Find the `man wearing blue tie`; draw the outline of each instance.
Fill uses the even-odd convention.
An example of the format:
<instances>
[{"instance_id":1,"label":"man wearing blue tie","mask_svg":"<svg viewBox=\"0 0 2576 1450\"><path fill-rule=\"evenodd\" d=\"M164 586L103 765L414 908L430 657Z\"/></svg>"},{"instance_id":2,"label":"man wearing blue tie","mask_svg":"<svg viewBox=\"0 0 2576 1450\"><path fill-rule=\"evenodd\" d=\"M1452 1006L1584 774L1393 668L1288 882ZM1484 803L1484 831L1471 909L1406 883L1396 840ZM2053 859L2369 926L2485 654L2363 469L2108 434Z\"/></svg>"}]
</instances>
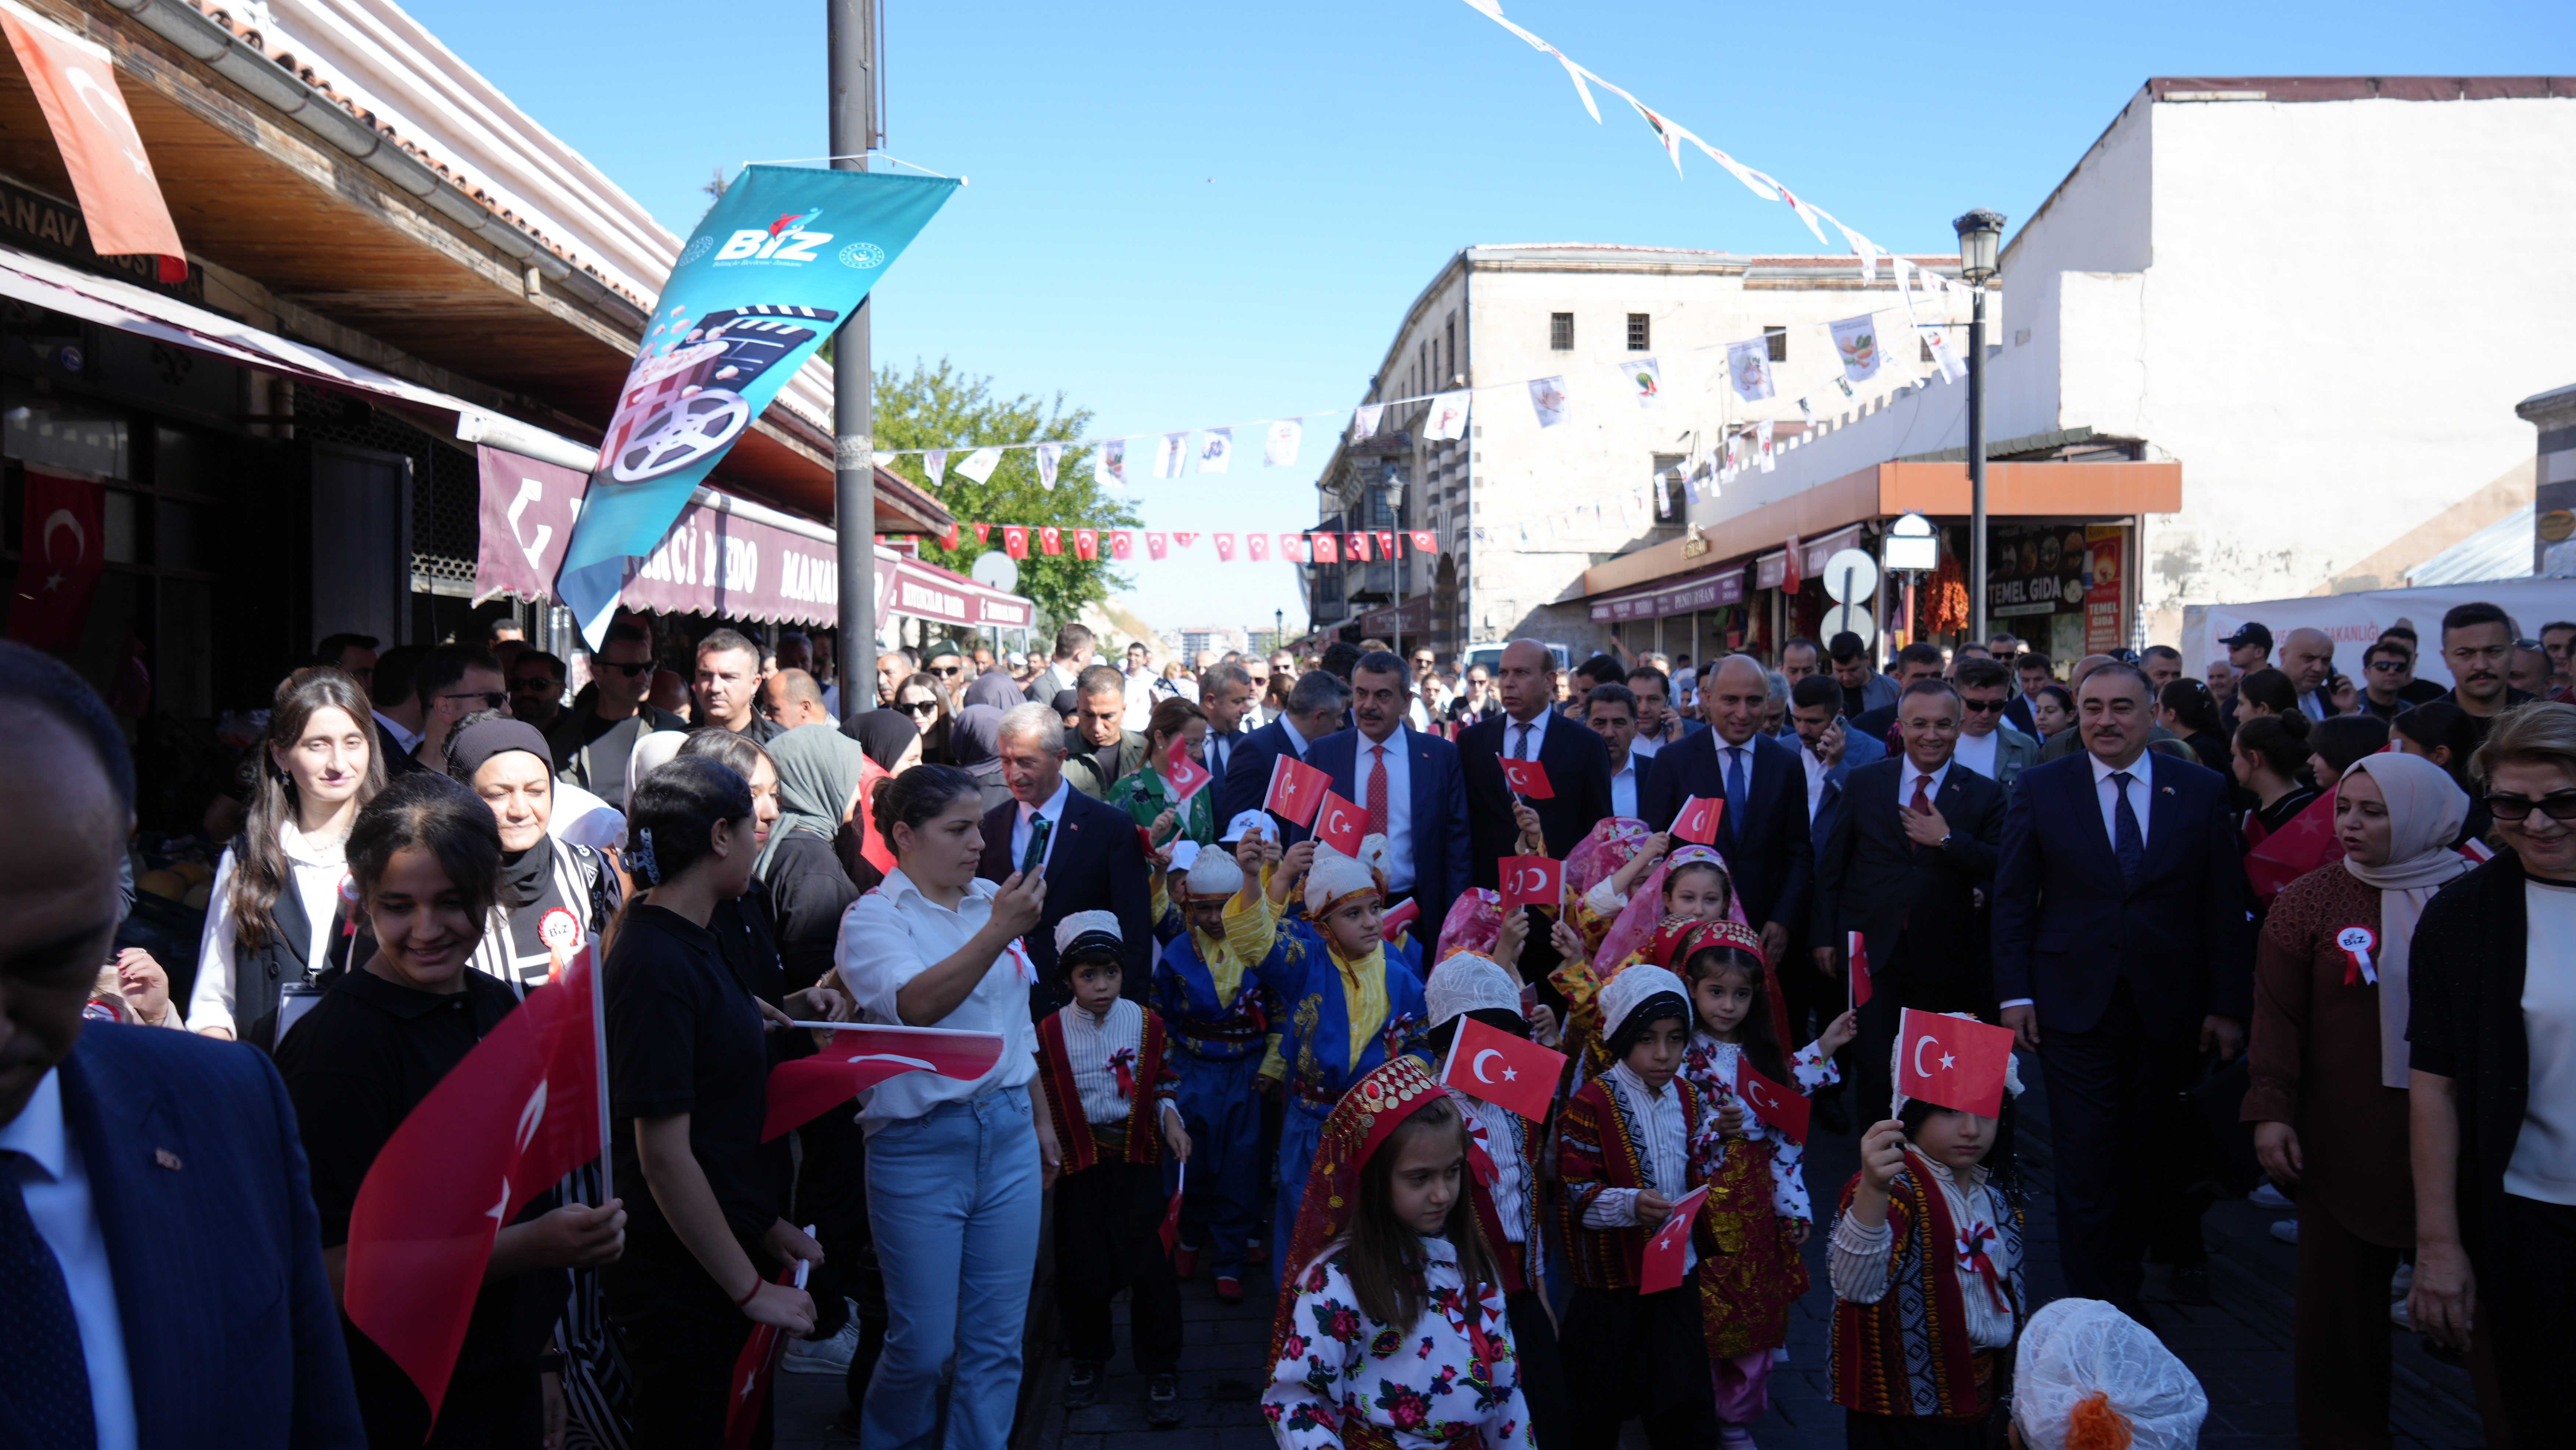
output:
<instances>
[{"instance_id":1,"label":"man wearing blue tie","mask_svg":"<svg viewBox=\"0 0 2576 1450\"><path fill-rule=\"evenodd\" d=\"M1688 798L1725 799L1716 847L1727 863L1747 920L1761 932L1767 957L1787 970L1792 923L1804 924L1808 910L1813 854L1805 769L1793 747L1760 732L1770 689L1766 673L1750 655L1736 654L1719 661L1700 691L1703 711L1711 727L1660 750L1640 790L1640 813L1654 830L1667 830Z\"/></svg>"}]
</instances>

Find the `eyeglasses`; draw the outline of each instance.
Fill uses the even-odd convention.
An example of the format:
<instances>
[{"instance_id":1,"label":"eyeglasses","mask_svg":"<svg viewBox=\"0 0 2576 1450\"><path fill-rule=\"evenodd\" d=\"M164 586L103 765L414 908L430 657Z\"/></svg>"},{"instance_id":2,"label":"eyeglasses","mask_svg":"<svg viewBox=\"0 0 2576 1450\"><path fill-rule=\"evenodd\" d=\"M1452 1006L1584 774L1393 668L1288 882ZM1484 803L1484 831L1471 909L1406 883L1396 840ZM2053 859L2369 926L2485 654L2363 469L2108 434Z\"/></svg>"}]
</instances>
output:
<instances>
[{"instance_id":1,"label":"eyeglasses","mask_svg":"<svg viewBox=\"0 0 2576 1450\"><path fill-rule=\"evenodd\" d=\"M955 677L963 673L962 667L954 665L947 667L934 666L926 666L929 673L943 677Z\"/></svg>"},{"instance_id":2,"label":"eyeglasses","mask_svg":"<svg viewBox=\"0 0 2576 1450\"><path fill-rule=\"evenodd\" d=\"M612 670L631 678L643 675L655 668L654 662L650 661L628 663L599 660L595 662L602 670Z\"/></svg>"},{"instance_id":3,"label":"eyeglasses","mask_svg":"<svg viewBox=\"0 0 2576 1450\"><path fill-rule=\"evenodd\" d=\"M507 692L467 692L446 694L436 697L442 701L457 700L480 701L485 709L502 709L508 702L509 696Z\"/></svg>"},{"instance_id":4,"label":"eyeglasses","mask_svg":"<svg viewBox=\"0 0 2576 1450\"><path fill-rule=\"evenodd\" d=\"M1962 696L1963 709L1979 714L2001 712L2006 706L2006 701L2002 699L1979 700Z\"/></svg>"},{"instance_id":5,"label":"eyeglasses","mask_svg":"<svg viewBox=\"0 0 2576 1450\"><path fill-rule=\"evenodd\" d=\"M2553 793L2537 801L2519 795L2491 794L2484 798L2494 818L2501 821L2523 821L2536 809L2555 821L2563 823L2576 822L2576 790Z\"/></svg>"},{"instance_id":6,"label":"eyeglasses","mask_svg":"<svg viewBox=\"0 0 2576 1450\"><path fill-rule=\"evenodd\" d=\"M2408 666L2406 660L2384 659L2370 661L2366 667L2373 672L2394 673L2403 672Z\"/></svg>"},{"instance_id":7,"label":"eyeglasses","mask_svg":"<svg viewBox=\"0 0 2576 1450\"><path fill-rule=\"evenodd\" d=\"M917 716L926 717L936 716L939 709L938 703L934 700L899 704L895 708L903 712Z\"/></svg>"}]
</instances>

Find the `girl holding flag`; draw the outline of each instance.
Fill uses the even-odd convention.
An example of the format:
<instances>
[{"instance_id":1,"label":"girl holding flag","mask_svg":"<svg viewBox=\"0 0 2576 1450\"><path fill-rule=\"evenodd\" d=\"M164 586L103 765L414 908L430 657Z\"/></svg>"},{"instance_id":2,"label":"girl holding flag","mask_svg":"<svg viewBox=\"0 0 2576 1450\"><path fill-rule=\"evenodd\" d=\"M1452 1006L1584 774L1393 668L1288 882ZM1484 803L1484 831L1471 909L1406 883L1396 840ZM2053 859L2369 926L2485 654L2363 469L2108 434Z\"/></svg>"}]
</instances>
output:
<instances>
[{"instance_id":1,"label":"girl holding flag","mask_svg":"<svg viewBox=\"0 0 2576 1450\"><path fill-rule=\"evenodd\" d=\"M1182 838L1206 847L1217 840L1213 790L1207 788L1207 770L1200 760L1209 723L1200 705L1174 694L1156 703L1146 726L1148 748L1139 768L1111 784L1106 800L1127 811L1134 823L1153 831L1155 847ZM1171 777L1176 771L1174 751L1180 752L1180 773L1193 773L1200 785L1184 802Z\"/></svg>"}]
</instances>

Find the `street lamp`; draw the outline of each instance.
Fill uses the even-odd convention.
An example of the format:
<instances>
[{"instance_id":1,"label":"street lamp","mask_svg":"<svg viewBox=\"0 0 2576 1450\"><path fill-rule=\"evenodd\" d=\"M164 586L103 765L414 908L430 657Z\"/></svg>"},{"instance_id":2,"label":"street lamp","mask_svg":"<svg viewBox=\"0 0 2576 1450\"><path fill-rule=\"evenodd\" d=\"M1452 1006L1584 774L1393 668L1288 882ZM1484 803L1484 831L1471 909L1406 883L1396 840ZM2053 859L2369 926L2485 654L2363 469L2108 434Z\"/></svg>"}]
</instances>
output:
<instances>
[{"instance_id":1,"label":"street lamp","mask_svg":"<svg viewBox=\"0 0 2576 1450\"><path fill-rule=\"evenodd\" d=\"M1274 634L1272 650L1274 654L1284 647L1284 609L1274 609Z\"/></svg>"},{"instance_id":2,"label":"street lamp","mask_svg":"<svg viewBox=\"0 0 2576 1450\"><path fill-rule=\"evenodd\" d=\"M1977 208L1953 221L1959 241L1961 279L1972 289L1972 311L1968 339L1968 383L1967 456L1971 485L1970 570L1971 617L1970 640L1980 642L1987 638L1987 568L1986 463L1983 368L1985 356L1986 283L1998 273L1998 246L2006 218L1990 209Z\"/></svg>"}]
</instances>

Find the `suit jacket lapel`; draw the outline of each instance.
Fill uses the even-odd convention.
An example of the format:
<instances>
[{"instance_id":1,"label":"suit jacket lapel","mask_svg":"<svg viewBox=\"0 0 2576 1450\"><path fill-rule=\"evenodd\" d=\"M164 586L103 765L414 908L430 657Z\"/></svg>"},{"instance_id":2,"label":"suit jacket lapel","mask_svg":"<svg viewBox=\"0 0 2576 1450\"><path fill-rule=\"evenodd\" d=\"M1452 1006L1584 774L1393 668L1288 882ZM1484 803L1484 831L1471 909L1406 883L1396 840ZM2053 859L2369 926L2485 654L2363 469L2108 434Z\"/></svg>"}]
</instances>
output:
<instances>
[{"instance_id":1,"label":"suit jacket lapel","mask_svg":"<svg viewBox=\"0 0 2576 1450\"><path fill-rule=\"evenodd\" d=\"M2149 782L2149 805L2147 823L2147 857L2142 879L2157 873L2162 863L2171 859L2180 824L2181 800L2170 780L2160 781L2152 775ZM2158 762L2166 769L2172 769L2170 762Z\"/></svg>"},{"instance_id":2,"label":"suit jacket lapel","mask_svg":"<svg viewBox=\"0 0 2576 1450\"><path fill-rule=\"evenodd\" d=\"M146 1098L113 1075L92 1073L78 1048L60 1065L66 1123L79 1146L92 1197L92 1208L109 1256L125 1339L129 1379L134 1388L139 1443L167 1443L177 1427L156 1424L155 1403L188 1403L188 1395L165 1399L145 1389L195 1377L200 1367L172 1362L166 1350L171 1338L154 1327L186 1322L192 1317L168 1301L167 1289L197 1285L206 1266L171 1261L167 1237L154 1228L202 1211L187 1201L180 1180L190 1150L165 1091Z\"/></svg>"}]
</instances>

